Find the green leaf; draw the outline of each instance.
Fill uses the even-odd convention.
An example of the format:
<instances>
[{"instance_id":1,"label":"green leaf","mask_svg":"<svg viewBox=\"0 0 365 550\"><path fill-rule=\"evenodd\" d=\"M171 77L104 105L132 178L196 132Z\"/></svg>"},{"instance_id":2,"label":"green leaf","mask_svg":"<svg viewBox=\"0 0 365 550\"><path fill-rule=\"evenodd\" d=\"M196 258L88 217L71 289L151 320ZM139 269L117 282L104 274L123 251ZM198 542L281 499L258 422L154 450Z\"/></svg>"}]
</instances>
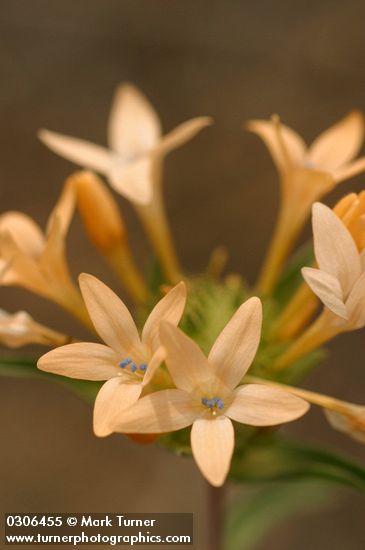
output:
<instances>
[{"instance_id":1,"label":"green leaf","mask_svg":"<svg viewBox=\"0 0 365 550\"><path fill-rule=\"evenodd\" d=\"M36 360L32 358L2 358L0 361L0 376L14 378L28 378L52 381L57 383L70 390L87 402L92 404L101 386L99 382L86 381L73 379L48 373L37 369Z\"/></svg>"},{"instance_id":2,"label":"green leaf","mask_svg":"<svg viewBox=\"0 0 365 550\"><path fill-rule=\"evenodd\" d=\"M223 532L224 548L228 550L254 550L257 544L267 537L273 527L296 513L311 512L321 509L329 503L332 493L328 483L313 481L300 481L302 482L278 483L270 484L254 494L252 498L247 498L247 487L245 487L243 499L241 495L232 502L226 512Z\"/></svg>"},{"instance_id":3,"label":"green leaf","mask_svg":"<svg viewBox=\"0 0 365 550\"><path fill-rule=\"evenodd\" d=\"M331 451L312 447L282 439L275 434L263 434L257 433L246 444L236 451L231 470L231 478L239 482L254 481L269 481L295 479L316 478L325 479L349 486L365 492L365 469L344 457L337 455Z\"/></svg>"}]
</instances>

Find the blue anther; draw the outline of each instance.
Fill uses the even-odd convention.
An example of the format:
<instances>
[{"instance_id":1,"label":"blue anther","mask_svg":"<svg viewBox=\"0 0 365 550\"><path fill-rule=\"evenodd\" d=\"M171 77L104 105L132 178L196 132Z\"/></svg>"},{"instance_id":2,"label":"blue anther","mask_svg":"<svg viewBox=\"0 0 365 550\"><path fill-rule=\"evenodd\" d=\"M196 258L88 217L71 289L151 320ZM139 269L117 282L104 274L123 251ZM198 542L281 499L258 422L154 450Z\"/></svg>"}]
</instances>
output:
<instances>
[{"instance_id":1,"label":"blue anther","mask_svg":"<svg viewBox=\"0 0 365 550\"><path fill-rule=\"evenodd\" d=\"M119 367L122 368L126 368L132 361L132 359L130 358L125 358L124 360L119 363Z\"/></svg>"},{"instance_id":2,"label":"blue anther","mask_svg":"<svg viewBox=\"0 0 365 550\"><path fill-rule=\"evenodd\" d=\"M141 365L140 363L139 369L143 372L145 372L147 368L147 364L143 363Z\"/></svg>"},{"instance_id":3,"label":"blue anther","mask_svg":"<svg viewBox=\"0 0 365 550\"><path fill-rule=\"evenodd\" d=\"M223 400L218 397L215 397L211 398L202 398L201 402L204 406L208 407L211 411L216 408L220 410L224 409L224 404Z\"/></svg>"},{"instance_id":4,"label":"blue anther","mask_svg":"<svg viewBox=\"0 0 365 550\"><path fill-rule=\"evenodd\" d=\"M137 366L133 361L130 367L131 372L134 372L132 373L136 372L137 368Z\"/></svg>"}]
</instances>

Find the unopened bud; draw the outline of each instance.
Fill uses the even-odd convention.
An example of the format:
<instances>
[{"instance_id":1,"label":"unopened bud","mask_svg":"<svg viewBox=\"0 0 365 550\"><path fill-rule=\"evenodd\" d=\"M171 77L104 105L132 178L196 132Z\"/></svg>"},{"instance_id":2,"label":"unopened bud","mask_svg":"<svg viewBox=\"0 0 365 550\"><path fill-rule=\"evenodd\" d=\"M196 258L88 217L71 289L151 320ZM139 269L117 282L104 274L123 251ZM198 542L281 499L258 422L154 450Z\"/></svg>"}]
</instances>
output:
<instances>
[{"instance_id":1,"label":"unopened bud","mask_svg":"<svg viewBox=\"0 0 365 550\"><path fill-rule=\"evenodd\" d=\"M361 191L359 194L351 193L342 198L335 206L333 210L346 226L353 238L360 252L365 248L365 191Z\"/></svg>"},{"instance_id":2,"label":"unopened bud","mask_svg":"<svg viewBox=\"0 0 365 550\"><path fill-rule=\"evenodd\" d=\"M78 208L81 217L86 231L91 242L102 252L108 252L126 240L126 230L123 220L116 202L111 193L98 176L91 172L83 171L77 173L73 176Z\"/></svg>"}]
</instances>

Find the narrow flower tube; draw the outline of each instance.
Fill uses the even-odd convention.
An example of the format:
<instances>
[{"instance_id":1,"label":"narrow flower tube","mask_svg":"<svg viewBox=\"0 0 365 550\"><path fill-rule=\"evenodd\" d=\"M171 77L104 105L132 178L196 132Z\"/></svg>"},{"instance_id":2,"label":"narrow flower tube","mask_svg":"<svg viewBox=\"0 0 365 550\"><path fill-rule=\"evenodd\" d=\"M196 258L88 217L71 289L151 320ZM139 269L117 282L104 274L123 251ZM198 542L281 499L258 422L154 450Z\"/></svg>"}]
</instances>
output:
<instances>
[{"instance_id":1,"label":"narrow flower tube","mask_svg":"<svg viewBox=\"0 0 365 550\"><path fill-rule=\"evenodd\" d=\"M324 132L307 148L301 137L290 128L281 124L277 115L270 121L254 120L247 123L247 128L261 137L268 148L279 173L281 184L281 202L278 220L272 241L259 278L258 285L260 292L268 294L275 285L283 265L292 247L308 216L312 203L325 195L339 183L365 170L365 157L353 161L361 146L364 135L364 122L362 114L357 111L353 111L339 122Z\"/></svg>"},{"instance_id":2,"label":"narrow flower tube","mask_svg":"<svg viewBox=\"0 0 365 550\"><path fill-rule=\"evenodd\" d=\"M137 303L145 303L149 297L149 292L135 263L128 244L126 228L116 201L111 193L99 177L91 172L83 171L76 173L69 178L69 183L75 187L77 206L87 234L90 240L106 259L119 276L123 285L127 291Z\"/></svg>"}]
</instances>

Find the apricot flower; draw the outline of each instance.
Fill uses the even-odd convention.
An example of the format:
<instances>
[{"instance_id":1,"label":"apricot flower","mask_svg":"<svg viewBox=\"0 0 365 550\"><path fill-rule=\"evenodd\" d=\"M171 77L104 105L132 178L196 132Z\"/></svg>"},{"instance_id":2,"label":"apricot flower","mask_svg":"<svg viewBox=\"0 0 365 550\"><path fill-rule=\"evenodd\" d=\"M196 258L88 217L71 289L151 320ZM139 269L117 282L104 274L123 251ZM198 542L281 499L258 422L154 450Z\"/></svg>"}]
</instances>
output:
<instances>
[{"instance_id":1,"label":"apricot flower","mask_svg":"<svg viewBox=\"0 0 365 550\"><path fill-rule=\"evenodd\" d=\"M262 316L262 309L260 299L254 297L242 304L218 337L207 358L196 344L180 330L166 321L161 322L160 339L166 350L166 363L177 389L169 389L149 394L143 398L125 414L115 421L114 430L126 433L158 433L178 430L192 424L191 441L193 455L202 473L212 485L219 486L223 484L228 473L234 448L234 430L231 420L254 426L272 426L293 420L304 414L308 408L308 404L299 398L283 391L257 384L239 385L254 358L260 339Z\"/></svg>"},{"instance_id":2,"label":"apricot flower","mask_svg":"<svg viewBox=\"0 0 365 550\"><path fill-rule=\"evenodd\" d=\"M115 293L100 281L91 275L83 274L80 277L80 286L87 309L97 332L106 345L95 343L75 343L60 347L42 356L37 363L39 369L72 378L99 381L107 380L97 395L94 410L94 431L97 436L106 436L113 432L111 421L138 400L141 394L151 381L157 368L164 359L164 350L159 341L158 327L162 318L178 325L184 309L186 298L185 284L181 282L171 290L159 301L150 314L145 324L140 338L135 324L128 309Z\"/></svg>"}]
</instances>

